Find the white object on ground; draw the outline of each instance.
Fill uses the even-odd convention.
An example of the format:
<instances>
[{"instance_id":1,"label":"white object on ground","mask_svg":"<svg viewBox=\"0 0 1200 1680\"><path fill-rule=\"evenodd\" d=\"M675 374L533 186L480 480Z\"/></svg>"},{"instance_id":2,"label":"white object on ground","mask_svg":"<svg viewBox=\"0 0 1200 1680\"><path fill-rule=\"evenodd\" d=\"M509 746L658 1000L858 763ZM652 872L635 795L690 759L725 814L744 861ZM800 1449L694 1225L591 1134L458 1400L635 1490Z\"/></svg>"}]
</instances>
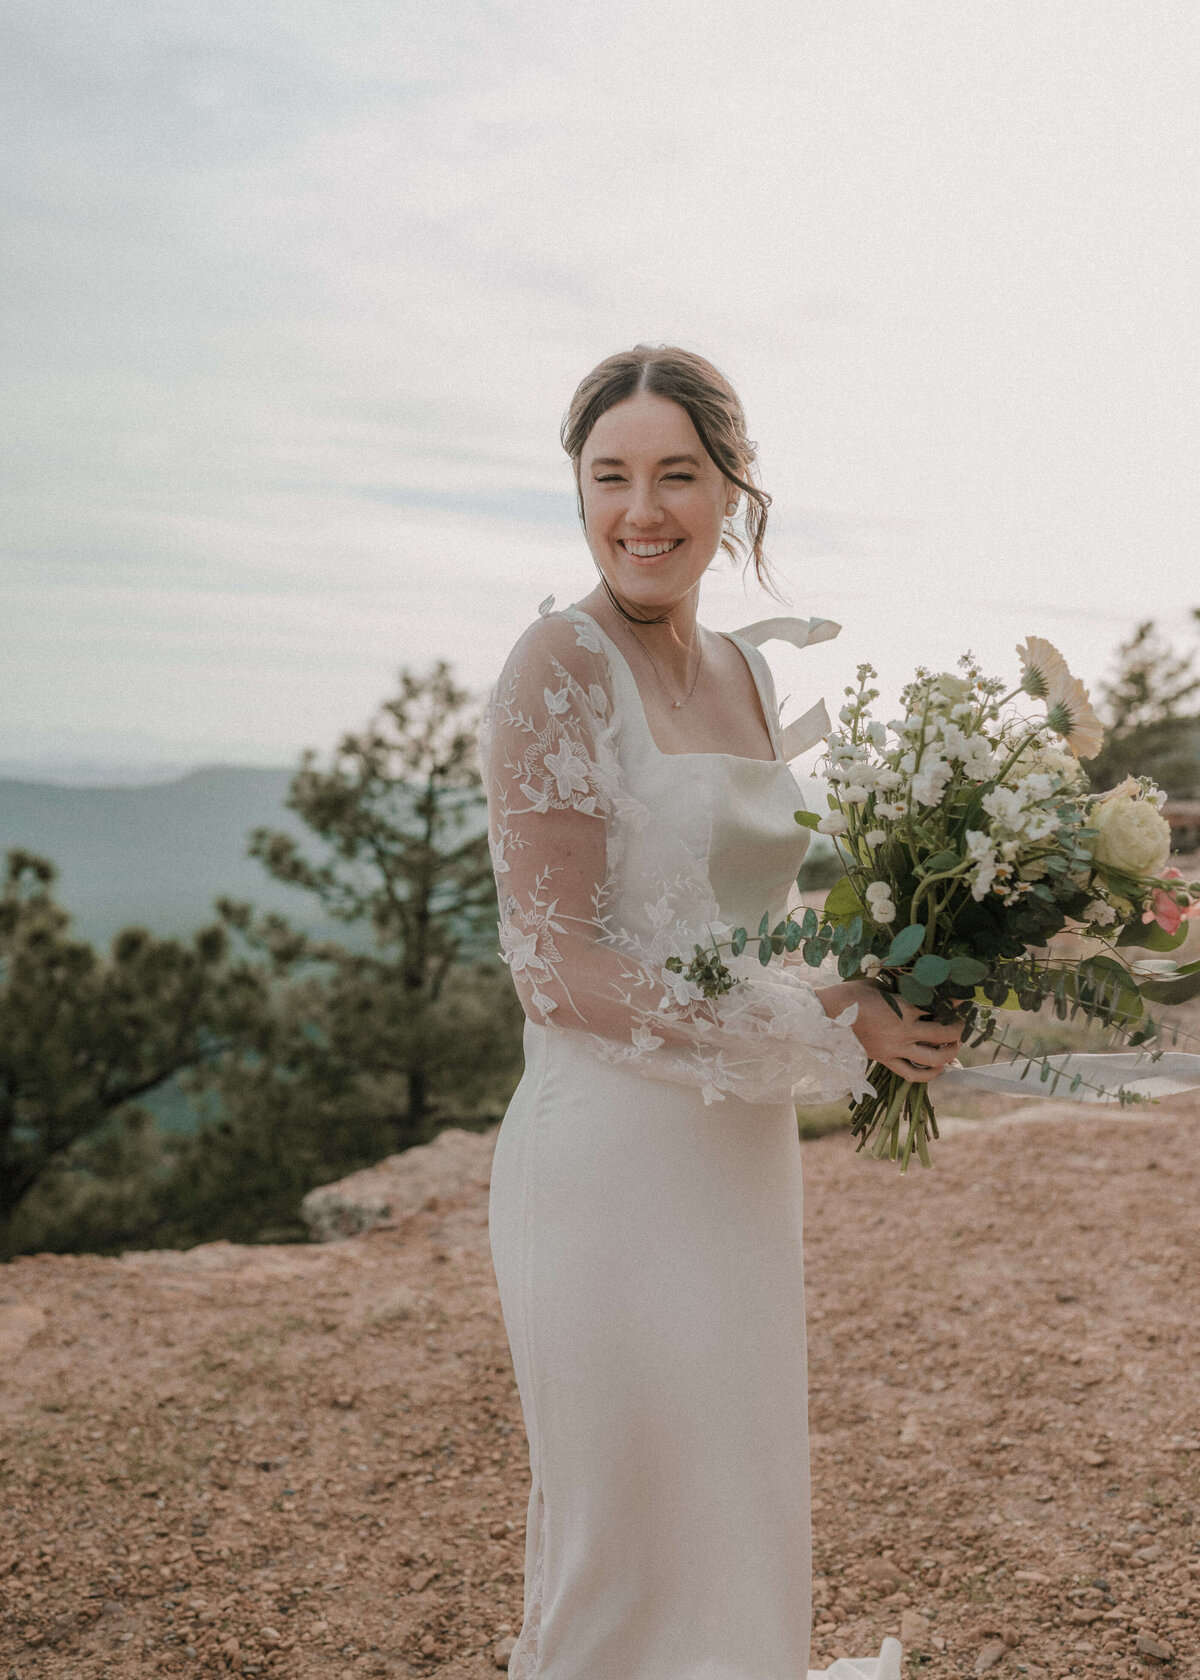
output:
<instances>
[{"instance_id":1,"label":"white object on ground","mask_svg":"<svg viewBox=\"0 0 1200 1680\"><path fill-rule=\"evenodd\" d=\"M808 1680L901 1680L902 1647L897 1639L889 1637L883 1641L878 1658L860 1659L842 1658L832 1664L828 1669L819 1671L809 1670Z\"/></svg>"}]
</instances>

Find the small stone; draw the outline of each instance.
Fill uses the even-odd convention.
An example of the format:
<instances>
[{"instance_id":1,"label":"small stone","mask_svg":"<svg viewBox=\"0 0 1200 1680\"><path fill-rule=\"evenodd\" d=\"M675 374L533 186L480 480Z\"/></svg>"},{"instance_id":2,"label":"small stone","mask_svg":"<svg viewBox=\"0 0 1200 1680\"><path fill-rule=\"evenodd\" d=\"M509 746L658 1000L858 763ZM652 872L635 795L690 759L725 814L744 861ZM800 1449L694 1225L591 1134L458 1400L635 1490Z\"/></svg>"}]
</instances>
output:
<instances>
[{"instance_id":1,"label":"small stone","mask_svg":"<svg viewBox=\"0 0 1200 1680\"><path fill-rule=\"evenodd\" d=\"M435 1578L439 1572L435 1569L428 1569L420 1572L412 1578L410 1585L413 1592L418 1593L423 1592Z\"/></svg>"},{"instance_id":2,"label":"small stone","mask_svg":"<svg viewBox=\"0 0 1200 1680\"><path fill-rule=\"evenodd\" d=\"M874 1558L867 1561L864 1567L864 1573L869 1580L880 1585L896 1589L903 1577L902 1572L894 1563L882 1558Z\"/></svg>"},{"instance_id":3,"label":"small stone","mask_svg":"<svg viewBox=\"0 0 1200 1680\"><path fill-rule=\"evenodd\" d=\"M419 1648L422 1654L428 1656L433 1654L436 1648L436 1642L432 1634L427 1634L421 1639Z\"/></svg>"},{"instance_id":4,"label":"small stone","mask_svg":"<svg viewBox=\"0 0 1200 1680\"><path fill-rule=\"evenodd\" d=\"M259 1630L259 1639L261 1643L269 1648L277 1646L281 1643L281 1634L271 1626L266 1626Z\"/></svg>"},{"instance_id":5,"label":"small stone","mask_svg":"<svg viewBox=\"0 0 1200 1680\"><path fill-rule=\"evenodd\" d=\"M1147 1633L1140 1633L1137 1638L1136 1647L1138 1654L1147 1658L1152 1662L1159 1663L1170 1661L1174 1656L1173 1648L1164 1641L1159 1640Z\"/></svg>"},{"instance_id":6,"label":"small stone","mask_svg":"<svg viewBox=\"0 0 1200 1680\"><path fill-rule=\"evenodd\" d=\"M516 1646L516 1640L513 1636L498 1639L492 1649L492 1658L495 1668L506 1669Z\"/></svg>"},{"instance_id":7,"label":"small stone","mask_svg":"<svg viewBox=\"0 0 1200 1680\"><path fill-rule=\"evenodd\" d=\"M993 1639L983 1646L976 1657L973 1670L975 1675L981 1675L989 1671L997 1665L1007 1653L1007 1647L1002 1639Z\"/></svg>"},{"instance_id":8,"label":"small stone","mask_svg":"<svg viewBox=\"0 0 1200 1680\"><path fill-rule=\"evenodd\" d=\"M1071 1623L1079 1625L1089 1625L1099 1619L1102 1613L1099 1609L1074 1608L1070 1611L1068 1619Z\"/></svg>"},{"instance_id":9,"label":"small stone","mask_svg":"<svg viewBox=\"0 0 1200 1680\"><path fill-rule=\"evenodd\" d=\"M912 1609L906 1609L902 1614L900 1628L900 1642L907 1652L909 1649L922 1650L926 1649L930 1626L928 1619L917 1611Z\"/></svg>"},{"instance_id":10,"label":"small stone","mask_svg":"<svg viewBox=\"0 0 1200 1680\"><path fill-rule=\"evenodd\" d=\"M1109 1462L1106 1454L1090 1451L1084 1451L1081 1455L1082 1461L1087 1465L1091 1467L1100 1467L1105 1465Z\"/></svg>"},{"instance_id":11,"label":"small stone","mask_svg":"<svg viewBox=\"0 0 1200 1680\"><path fill-rule=\"evenodd\" d=\"M506 1538L508 1534L508 1527L506 1523L502 1521L493 1524L489 1531L490 1537L497 1540Z\"/></svg>"}]
</instances>

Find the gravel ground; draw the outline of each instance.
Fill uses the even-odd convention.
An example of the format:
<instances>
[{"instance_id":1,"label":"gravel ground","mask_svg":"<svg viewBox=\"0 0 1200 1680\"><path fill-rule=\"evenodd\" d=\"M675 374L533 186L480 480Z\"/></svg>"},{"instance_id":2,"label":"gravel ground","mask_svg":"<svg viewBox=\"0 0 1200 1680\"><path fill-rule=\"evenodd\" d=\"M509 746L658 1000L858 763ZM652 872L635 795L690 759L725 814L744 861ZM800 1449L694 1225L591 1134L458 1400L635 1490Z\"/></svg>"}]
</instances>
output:
<instances>
[{"instance_id":1,"label":"gravel ground","mask_svg":"<svg viewBox=\"0 0 1200 1680\"><path fill-rule=\"evenodd\" d=\"M528 1461L486 1239L486 1184L492 1137L479 1136L477 1173L387 1225L337 1244L246 1248L224 1244L111 1259L35 1256L0 1270L0 1678L238 1674L308 1680L376 1675L493 1677L519 1622ZM844 1134L805 1143L816 1589L815 1663L876 1650L883 1634L904 1634L908 1676L1200 1676L1200 1220L1200 1104L1180 1098L1130 1117L1043 1104L1028 1125L992 1120L949 1128L931 1172L899 1176L855 1156Z\"/></svg>"}]
</instances>

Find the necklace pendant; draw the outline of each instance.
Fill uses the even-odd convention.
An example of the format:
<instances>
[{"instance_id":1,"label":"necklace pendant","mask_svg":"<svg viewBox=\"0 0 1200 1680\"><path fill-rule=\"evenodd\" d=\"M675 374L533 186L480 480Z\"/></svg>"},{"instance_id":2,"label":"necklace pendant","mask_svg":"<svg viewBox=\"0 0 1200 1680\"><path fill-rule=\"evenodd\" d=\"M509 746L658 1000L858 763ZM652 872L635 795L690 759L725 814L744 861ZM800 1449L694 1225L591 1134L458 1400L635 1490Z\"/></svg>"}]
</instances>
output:
<instances>
[{"instance_id":1,"label":"necklace pendant","mask_svg":"<svg viewBox=\"0 0 1200 1680\"><path fill-rule=\"evenodd\" d=\"M673 703L677 709L682 707L683 701L676 699Z\"/></svg>"}]
</instances>

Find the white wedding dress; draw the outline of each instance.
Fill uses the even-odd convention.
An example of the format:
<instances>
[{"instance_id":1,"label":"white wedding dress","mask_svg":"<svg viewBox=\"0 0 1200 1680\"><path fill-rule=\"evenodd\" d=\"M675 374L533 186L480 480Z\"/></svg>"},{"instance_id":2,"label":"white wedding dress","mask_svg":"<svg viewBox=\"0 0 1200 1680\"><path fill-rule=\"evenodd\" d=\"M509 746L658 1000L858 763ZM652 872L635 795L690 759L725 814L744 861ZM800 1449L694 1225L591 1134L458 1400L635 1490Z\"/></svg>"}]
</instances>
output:
<instances>
[{"instance_id":1,"label":"white wedding dress","mask_svg":"<svg viewBox=\"0 0 1200 1680\"><path fill-rule=\"evenodd\" d=\"M867 1060L847 1020L828 1020L801 968L739 959L744 985L715 1003L700 1000L662 964L717 929L781 916L808 837L793 819L801 797L786 761L803 748L795 731L780 733L771 675L755 640L833 633L837 627L775 619L733 637L752 671L776 755L768 761L717 753L663 754L652 739L632 673L616 646L581 608L544 613L519 640L487 704L482 747L504 952L526 1012L524 1074L500 1129L489 1200L492 1251L531 1450L524 1620L508 1672L516 1680L805 1680L810 1646L811 1555L800 1155L793 1099L819 1103L862 1088ZM889 1639L877 1658L835 1663L828 1680L900 1680L900 1644Z\"/></svg>"}]
</instances>

